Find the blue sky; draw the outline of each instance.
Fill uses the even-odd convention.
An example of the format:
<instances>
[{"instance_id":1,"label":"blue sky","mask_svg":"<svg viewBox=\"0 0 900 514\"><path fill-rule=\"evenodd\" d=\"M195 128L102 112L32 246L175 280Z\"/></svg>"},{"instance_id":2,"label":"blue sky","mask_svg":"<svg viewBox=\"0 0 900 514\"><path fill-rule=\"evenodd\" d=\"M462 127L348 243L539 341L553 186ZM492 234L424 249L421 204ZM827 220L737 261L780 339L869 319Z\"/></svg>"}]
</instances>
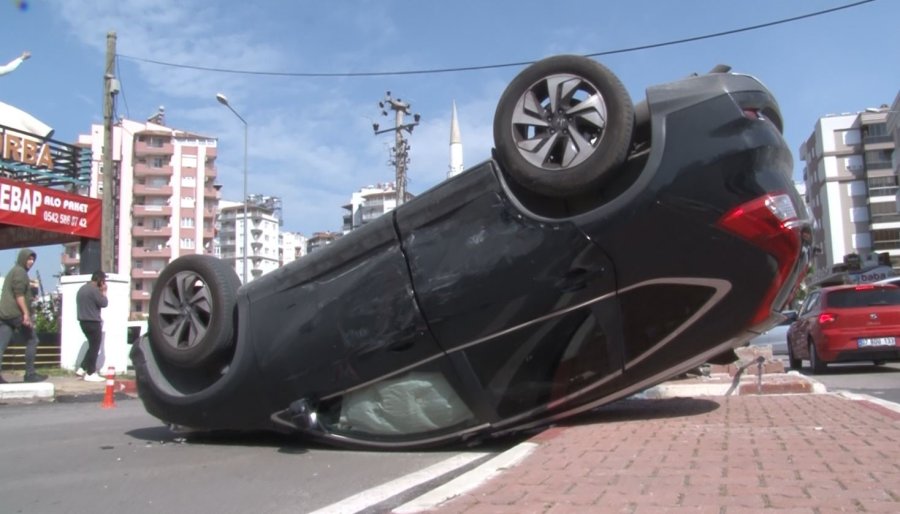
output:
<instances>
[{"instance_id":1,"label":"blue sky","mask_svg":"<svg viewBox=\"0 0 900 514\"><path fill-rule=\"evenodd\" d=\"M692 0L570 1L558 3L521 0L504 2L400 0L314 2L262 0L252 2L192 0L30 0L23 11L20 0L0 2L0 29L4 35L0 62L5 63L27 49L33 56L16 71L0 78L0 100L26 110L56 129L55 139L72 141L102 119L102 90L107 31L117 32L118 74L122 89L116 109L119 116L143 121L165 105L167 125L219 138L219 175L224 199L239 199L242 185L243 124L214 98L221 91L249 124L249 192L283 196L285 229L310 234L315 231L341 229L342 206L359 187L393 180L393 169L387 164L391 135L373 136L371 122L392 125L376 105L387 90L410 103L423 120L410 137L409 191L418 194L445 178L449 159L449 123L452 101L457 103L466 168L490 157L493 112L502 90L522 66L447 73L352 77L273 76L266 73L319 74L414 71L526 62L559 53L590 54L659 43L743 28L855 3L851 0ZM720 62L760 78L778 98L785 118L785 136L796 157L799 144L812 133L816 119L830 113L853 112L893 101L899 89L900 1L878 0L848 9L767 28L683 44L598 57L620 77L636 103L646 87L708 70ZM61 246L40 247L38 266L47 288L53 286ZM264 73L220 73L153 64L149 60L188 66ZM4 273L15 257L10 251L0 252L0 272ZM795 179L799 179L801 163L795 158Z\"/></svg>"}]
</instances>

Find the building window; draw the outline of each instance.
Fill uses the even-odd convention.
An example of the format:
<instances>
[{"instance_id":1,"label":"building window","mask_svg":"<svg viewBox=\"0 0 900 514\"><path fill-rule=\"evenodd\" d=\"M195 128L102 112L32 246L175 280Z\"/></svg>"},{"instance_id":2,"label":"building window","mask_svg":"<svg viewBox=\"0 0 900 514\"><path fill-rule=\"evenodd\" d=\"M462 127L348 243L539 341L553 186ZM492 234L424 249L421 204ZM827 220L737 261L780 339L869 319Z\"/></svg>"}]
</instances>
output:
<instances>
[{"instance_id":1,"label":"building window","mask_svg":"<svg viewBox=\"0 0 900 514\"><path fill-rule=\"evenodd\" d=\"M194 218L188 217L185 217L181 218L181 227L184 228L193 228L194 226Z\"/></svg>"},{"instance_id":2,"label":"building window","mask_svg":"<svg viewBox=\"0 0 900 514\"><path fill-rule=\"evenodd\" d=\"M165 160L161 157L153 157L150 162L150 166L154 168L161 168L165 166L166 165Z\"/></svg>"},{"instance_id":3,"label":"building window","mask_svg":"<svg viewBox=\"0 0 900 514\"><path fill-rule=\"evenodd\" d=\"M867 182L869 190L869 196L893 196L898 190L897 176L890 176L869 178Z\"/></svg>"},{"instance_id":4,"label":"building window","mask_svg":"<svg viewBox=\"0 0 900 514\"><path fill-rule=\"evenodd\" d=\"M885 250L894 249L900 247L900 229L880 229L871 231L871 237L873 249L877 250Z\"/></svg>"},{"instance_id":5,"label":"building window","mask_svg":"<svg viewBox=\"0 0 900 514\"><path fill-rule=\"evenodd\" d=\"M181 247L184 248L188 249L192 249L195 247L194 244L194 240L191 238L182 238L181 241Z\"/></svg>"},{"instance_id":6,"label":"building window","mask_svg":"<svg viewBox=\"0 0 900 514\"><path fill-rule=\"evenodd\" d=\"M893 215L898 214L897 209L896 203L892 202L875 202L870 205L870 210L873 217L880 216L889 215Z\"/></svg>"}]
</instances>

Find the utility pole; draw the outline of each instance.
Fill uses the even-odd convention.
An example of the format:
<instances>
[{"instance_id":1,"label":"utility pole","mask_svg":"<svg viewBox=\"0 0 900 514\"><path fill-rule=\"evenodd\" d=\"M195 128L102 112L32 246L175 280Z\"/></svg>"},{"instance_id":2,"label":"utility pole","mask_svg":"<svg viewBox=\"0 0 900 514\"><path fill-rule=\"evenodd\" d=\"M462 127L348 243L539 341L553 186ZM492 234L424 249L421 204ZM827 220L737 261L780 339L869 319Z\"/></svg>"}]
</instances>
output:
<instances>
[{"instance_id":1,"label":"utility pole","mask_svg":"<svg viewBox=\"0 0 900 514\"><path fill-rule=\"evenodd\" d=\"M120 89L114 74L114 60L116 53L116 32L108 32L105 68L103 100L104 138L102 152L102 174L103 172L101 251L101 266L103 271L114 274L115 219L113 200L114 177L113 152L113 116L114 98Z\"/></svg>"},{"instance_id":2,"label":"utility pole","mask_svg":"<svg viewBox=\"0 0 900 514\"><path fill-rule=\"evenodd\" d=\"M414 114L414 123L404 124L404 116L411 114L410 105L399 98L392 98L391 91L387 91L383 100L378 103L382 116L388 116L388 107L395 112L395 127L379 130L379 123L373 123L373 130L376 135L389 132L395 132L395 145L391 152L392 156L389 163L395 166L395 185L397 197L397 207L404 203L406 195L407 167L409 162L409 154L410 146L404 138L402 131L405 130L411 134L414 127L419 124L421 117L418 113Z\"/></svg>"}]
</instances>

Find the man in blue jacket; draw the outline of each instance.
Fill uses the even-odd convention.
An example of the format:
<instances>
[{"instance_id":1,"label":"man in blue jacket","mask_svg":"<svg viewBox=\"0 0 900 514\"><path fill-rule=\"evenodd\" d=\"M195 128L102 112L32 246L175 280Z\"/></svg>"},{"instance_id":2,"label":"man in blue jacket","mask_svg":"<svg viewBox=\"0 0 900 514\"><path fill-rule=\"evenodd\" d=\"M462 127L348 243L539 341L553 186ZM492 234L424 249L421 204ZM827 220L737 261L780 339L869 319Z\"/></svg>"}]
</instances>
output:
<instances>
[{"instance_id":1,"label":"man in blue jacket","mask_svg":"<svg viewBox=\"0 0 900 514\"><path fill-rule=\"evenodd\" d=\"M32 297L32 288L28 273L36 259L36 253L28 248L20 250L15 264L6 275L0 294L0 366L2 366L2 355L5 351L15 331L19 331L24 337L26 344L25 358L26 364L25 382L40 382L46 379L45 375L38 374L35 369L35 360L38 342L31 311ZM5 382L0 375L0 383Z\"/></svg>"}]
</instances>

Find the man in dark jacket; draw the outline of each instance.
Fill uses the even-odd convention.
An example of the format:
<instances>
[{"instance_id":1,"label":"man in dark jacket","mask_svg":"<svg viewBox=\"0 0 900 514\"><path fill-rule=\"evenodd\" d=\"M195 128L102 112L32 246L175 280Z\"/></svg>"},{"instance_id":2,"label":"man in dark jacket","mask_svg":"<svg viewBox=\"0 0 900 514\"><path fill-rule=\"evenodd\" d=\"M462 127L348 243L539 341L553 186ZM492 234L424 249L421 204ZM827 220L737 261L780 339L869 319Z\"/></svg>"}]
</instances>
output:
<instances>
[{"instance_id":1,"label":"man in dark jacket","mask_svg":"<svg viewBox=\"0 0 900 514\"><path fill-rule=\"evenodd\" d=\"M28 248L20 250L15 264L6 275L0 294L0 366L2 366L2 356L11 340L14 332L19 331L24 337L26 344L25 358L26 364L25 382L40 382L46 379L45 375L38 374L35 370L35 360L38 342L31 311L32 297L32 288L28 273L36 259L36 253ZM4 380L0 376L0 384Z\"/></svg>"},{"instance_id":2,"label":"man in dark jacket","mask_svg":"<svg viewBox=\"0 0 900 514\"><path fill-rule=\"evenodd\" d=\"M77 317L83 332L88 341L88 347L80 366L76 372L77 376L82 376L85 381L105 381L103 377L97 374L96 364L102 340L102 324L101 309L108 306L106 276L103 271L97 271L92 274L91 281L86 283L77 291L76 298Z\"/></svg>"}]
</instances>

